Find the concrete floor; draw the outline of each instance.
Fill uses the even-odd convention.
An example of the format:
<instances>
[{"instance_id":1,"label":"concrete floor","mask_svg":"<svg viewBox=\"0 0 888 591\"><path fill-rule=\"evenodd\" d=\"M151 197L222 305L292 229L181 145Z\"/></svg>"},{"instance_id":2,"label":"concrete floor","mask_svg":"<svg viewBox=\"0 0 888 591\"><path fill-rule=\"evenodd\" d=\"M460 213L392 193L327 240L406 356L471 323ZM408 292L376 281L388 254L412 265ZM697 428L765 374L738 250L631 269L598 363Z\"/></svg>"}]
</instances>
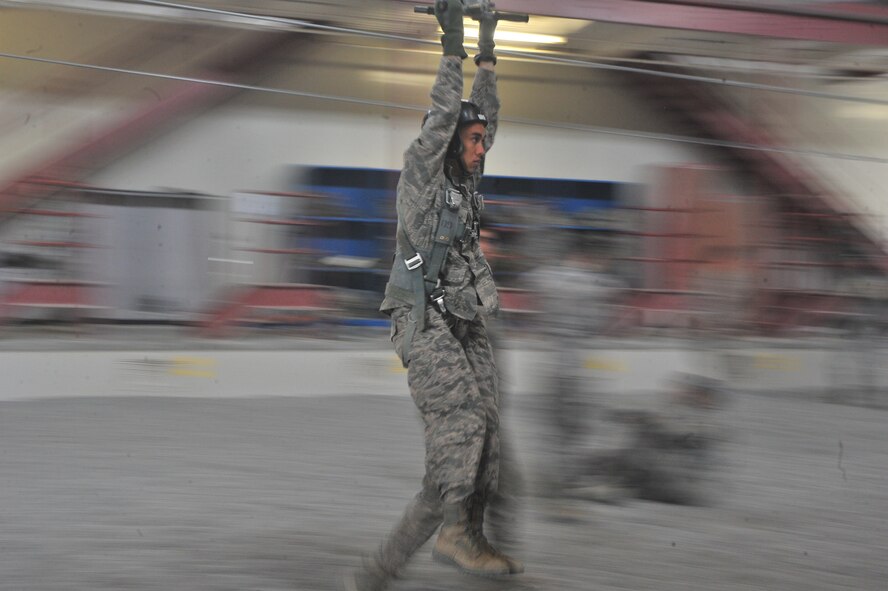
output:
<instances>
[{"instance_id":1,"label":"concrete floor","mask_svg":"<svg viewBox=\"0 0 888 591\"><path fill-rule=\"evenodd\" d=\"M229 400L174 398L85 398L0 402L0 589L12 591L99 590L337 590L339 573L386 533L418 486L422 465L421 430L409 397L352 396ZM524 540L527 575L508 583L468 578L432 562L426 546L393 589L414 591L479 589L606 590L882 590L888 577L888 411L759 396L738 397L723 411L730 443L723 449L722 495L714 507L695 508L636 501L617 506L576 502L573 522L553 521L551 506L536 497L526 498ZM539 443L539 414L533 400L517 398L510 413L526 472L531 482L545 461Z\"/></svg>"}]
</instances>

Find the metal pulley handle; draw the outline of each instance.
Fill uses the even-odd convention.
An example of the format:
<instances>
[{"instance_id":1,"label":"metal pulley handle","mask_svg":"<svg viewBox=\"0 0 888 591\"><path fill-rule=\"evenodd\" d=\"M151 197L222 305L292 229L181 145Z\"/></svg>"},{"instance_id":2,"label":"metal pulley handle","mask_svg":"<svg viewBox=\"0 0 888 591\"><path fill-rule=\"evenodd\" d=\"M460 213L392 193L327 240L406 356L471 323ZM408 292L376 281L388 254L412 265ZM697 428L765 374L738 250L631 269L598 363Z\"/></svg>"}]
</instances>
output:
<instances>
[{"instance_id":1,"label":"metal pulley handle","mask_svg":"<svg viewBox=\"0 0 888 591\"><path fill-rule=\"evenodd\" d=\"M495 11L493 14L495 19L501 21L505 21L525 23L529 22L529 15L520 13L506 13Z\"/></svg>"},{"instance_id":2,"label":"metal pulley handle","mask_svg":"<svg viewBox=\"0 0 888 591\"><path fill-rule=\"evenodd\" d=\"M448 0L436 0L435 4L431 5L432 6L414 6L414 12L417 13L431 15L435 15L435 5L440 3L442 11L446 11L448 6Z\"/></svg>"},{"instance_id":3,"label":"metal pulley handle","mask_svg":"<svg viewBox=\"0 0 888 591\"><path fill-rule=\"evenodd\" d=\"M505 21L526 23L529 22L529 15L518 13L506 13L497 11L493 11L493 16L496 20ZM431 15L435 14L434 6L414 6L414 13ZM474 20L479 20L478 16L475 14L467 14ZM444 0L444 5L443 9L446 10L446 4L447 0Z\"/></svg>"}]
</instances>

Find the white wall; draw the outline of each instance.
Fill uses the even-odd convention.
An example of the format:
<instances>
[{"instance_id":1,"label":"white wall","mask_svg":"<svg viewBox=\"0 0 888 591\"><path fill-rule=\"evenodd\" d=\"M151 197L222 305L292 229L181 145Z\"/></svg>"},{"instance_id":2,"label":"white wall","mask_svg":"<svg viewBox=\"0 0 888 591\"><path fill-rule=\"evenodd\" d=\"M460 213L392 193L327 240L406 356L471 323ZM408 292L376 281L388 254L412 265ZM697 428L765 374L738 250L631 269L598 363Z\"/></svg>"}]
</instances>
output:
<instances>
[{"instance_id":1,"label":"white wall","mask_svg":"<svg viewBox=\"0 0 888 591\"><path fill-rule=\"evenodd\" d=\"M226 196L237 190L273 190L282 188L286 167L293 164L400 169L403 163L403 152L415 135L418 127L418 114L412 113L385 117L367 112L341 113L328 111L295 109L284 112L234 104L208 113L119 161L93 178L92 182L101 186L141 189L172 187ZM682 145L634 138L504 123L488 160L486 172L493 175L544 177L639 182L646 180L646 167L658 164L701 161L694 151Z\"/></svg>"},{"instance_id":2,"label":"white wall","mask_svg":"<svg viewBox=\"0 0 888 591\"><path fill-rule=\"evenodd\" d=\"M819 156L811 154L794 154L789 157L815 175L826 188L838 210L862 215L856 221L875 239L885 241L888 236L888 212L885 199L885 188L888 184L888 142L884 139L888 133L888 105L748 90L741 91L721 89L721 93L733 101L734 106L743 117L765 133L777 146L812 152L830 153L834 156ZM876 77L842 80L807 80L808 90L864 99L883 101L888 94L888 82ZM786 79L775 77L764 82L786 86Z\"/></svg>"},{"instance_id":3,"label":"white wall","mask_svg":"<svg viewBox=\"0 0 888 591\"><path fill-rule=\"evenodd\" d=\"M262 86L416 106L417 110L393 109L257 92L244 92L222 106L200 116L117 162L94 178L96 184L137 189L169 186L222 195L235 191L281 189L285 180L285 167L294 164L400 169L403 152L417 133L440 58L433 53L406 51L391 47L357 48L333 42L308 46L288 62L277 66L262 82ZM577 131L503 123L487 165L487 174L642 182L650 165L706 160L706 152L691 145ZM679 133L612 74L583 69L503 60L497 68L503 117L662 132ZM466 60L464 95L469 96L475 66Z\"/></svg>"},{"instance_id":4,"label":"white wall","mask_svg":"<svg viewBox=\"0 0 888 591\"><path fill-rule=\"evenodd\" d=\"M235 191L280 189L285 186L290 164L400 168L402 152L416 132L422 112L388 109L251 91L246 92L130 153L89 180L95 184L127 189L180 188L226 196ZM423 109L439 61L435 51L389 43L359 45L331 37L314 39L263 65L261 86L352 98L393 102ZM690 133L674 126L669 115L641 98L628 80L609 72L576 67L503 59L497 67L505 117L678 134ZM687 144L505 123L487 166L488 174L644 182L650 165L711 161L711 150ZM74 95L26 94L11 86L0 95L0 181L28 168L29 158L42 155L85 132L97 132L126 106L119 96L98 88ZM884 106L732 90L741 110L792 145L813 149L886 157ZM880 189L888 183L888 165L817 159L810 163L828 176L858 211L885 218ZM884 94L884 85L839 86L835 92ZM144 85L157 82L133 76L129 96L151 98ZM468 59L465 63L467 96L475 67ZM742 178L728 185L742 189ZM69 135L58 130L72 128Z\"/></svg>"},{"instance_id":5,"label":"white wall","mask_svg":"<svg viewBox=\"0 0 888 591\"><path fill-rule=\"evenodd\" d=\"M308 396L358 394L407 395L405 371L383 335L377 342L368 342L366 349L328 350L320 340L316 350L228 350L0 351L0 369L7 387L0 389L0 401L45 398L93 396L169 396L243 398L274 396ZM863 386L885 388L888 375L877 368L866 371L860 365L873 357L884 356L884 351L840 350L825 344L823 348L774 348L750 345L720 352L731 357L731 374L715 373L710 376L725 379L730 391L747 391L768 394L796 393L816 400L830 394L851 395ZM606 403L621 407L646 400L651 393L664 391L678 372L699 372L699 353L670 343L652 341L642 346L614 342L614 348L584 351L584 366L597 368L595 378ZM512 349L504 351L509 393L519 396L536 396L544 386L545 368L539 350Z\"/></svg>"}]
</instances>

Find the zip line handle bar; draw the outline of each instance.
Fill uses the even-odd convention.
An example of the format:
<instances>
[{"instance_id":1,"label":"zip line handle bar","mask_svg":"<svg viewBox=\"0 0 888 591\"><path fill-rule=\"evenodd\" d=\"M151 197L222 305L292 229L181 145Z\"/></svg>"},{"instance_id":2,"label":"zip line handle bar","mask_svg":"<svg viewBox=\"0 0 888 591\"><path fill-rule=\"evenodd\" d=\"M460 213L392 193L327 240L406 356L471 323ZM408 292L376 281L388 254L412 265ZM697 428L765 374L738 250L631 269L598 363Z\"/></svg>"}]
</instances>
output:
<instances>
[{"instance_id":1,"label":"zip line handle bar","mask_svg":"<svg viewBox=\"0 0 888 591\"><path fill-rule=\"evenodd\" d=\"M529 22L529 15L518 13L506 13L497 11L493 13L495 19L501 21L505 21L525 23ZM434 6L414 6L414 13L431 15L435 15ZM477 18L473 18L473 20L478 20Z\"/></svg>"}]
</instances>

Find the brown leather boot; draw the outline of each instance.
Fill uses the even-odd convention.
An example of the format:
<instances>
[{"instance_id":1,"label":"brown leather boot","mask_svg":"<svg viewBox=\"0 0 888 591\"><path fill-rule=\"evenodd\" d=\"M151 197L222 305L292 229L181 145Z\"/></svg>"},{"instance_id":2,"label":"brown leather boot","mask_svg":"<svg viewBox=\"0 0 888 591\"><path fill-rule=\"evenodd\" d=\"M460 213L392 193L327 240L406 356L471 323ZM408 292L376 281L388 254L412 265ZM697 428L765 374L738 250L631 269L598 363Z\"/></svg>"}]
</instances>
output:
<instances>
[{"instance_id":1,"label":"brown leather boot","mask_svg":"<svg viewBox=\"0 0 888 591\"><path fill-rule=\"evenodd\" d=\"M490 552L504 559L509 564L509 574L520 574L524 572L525 568L523 562L511 557L500 551L492 545L483 533L486 503L479 495L474 495L468 499L469 521L469 525L474 536L478 539L480 544Z\"/></svg>"},{"instance_id":2,"label":"brown leather boot","mask_svg":"<svg viewBox=\"0 0 888 591\"><path fill-rule=\"evenodd\" d=\"M455 566L464 573L485 577L493 577L511 574L511 570L509 562L478 537L472 529L466 502L444 505L443 523L433 550L433 558L437 561Z\"/></svg>"}]
</instances>

